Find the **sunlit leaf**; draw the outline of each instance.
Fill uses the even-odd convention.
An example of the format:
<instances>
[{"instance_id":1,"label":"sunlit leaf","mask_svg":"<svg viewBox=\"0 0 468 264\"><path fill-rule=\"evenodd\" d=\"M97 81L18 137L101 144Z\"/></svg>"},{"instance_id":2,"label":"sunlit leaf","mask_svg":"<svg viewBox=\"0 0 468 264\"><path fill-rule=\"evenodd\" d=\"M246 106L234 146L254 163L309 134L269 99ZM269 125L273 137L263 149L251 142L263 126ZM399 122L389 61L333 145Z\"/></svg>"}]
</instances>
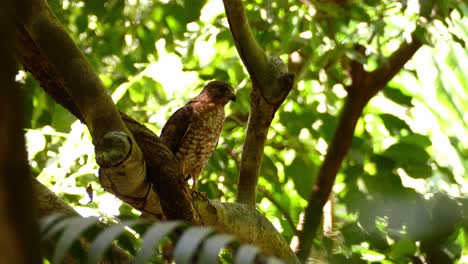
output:
<instances>
[{"instance_id":1,"label":"sunlit leaf","mask_svg":"<svg viewBox=\"0 0 468 264\"><path fill-rule=\"evenodd\" d=\"M401 137L400 142L417 145L420 147L424 148L428 147L432 145L432 143L429 137L418 133L414 133Z\"/></svg>"},{"instance_id":2,"label":"sunlit leaf","mask_svg":"<svg viewBox=\"0 0 468 264\"><path fill-rule=\"evenodd\" d=\"M395 102L395 103L410 107L413 106L412 103L412 97L405 94L399 89L395 87L389 86L388 86L383 89L383 94L389 99Z\"/></svg>"},{"instance_id":3,"label":"sunlit leaf","mask_svg":"<svg viewBox=\"0 0 468 264\"><path fill-rule=\"evenodd\" d=\"M296 189L300 196L305 199L308 199L311 192L314 181L316 177L317 169L315 165L309 160L302 157L296 157L292 163L286 168L285 172L288 177L292 178Z\"/></svg>"},{"instance_id":4,"label":"sunlit leaf","mask_svg":"<svg viewBox=\"0 0 468 264\"><path fill-rule=\"evenodd\" d=\"M405 171L413 178L427 178L431 176L432 176L432 168L431 166L427 164L417 163L411 163L413 164L408 164L404 166Z\"/></svg>"},{"instance_id":5,"label":"sunlit leaf","mask_svg":"<svg viewBox=\"0 0 468 264\"><path fill-rule=\"evenodd\" d=\"M402 143L397 143L391 146L384 151L383 156L388 157L397 162L402 164L417 163L427 163L430 157L428 153L424 149L417 145L406 143L400 142Z\"/></svg>"},{"instance_id":6,"label":"sunlit leaf","mask_svg":"<svg viewBox=\"0 0 468 264\"><path fill-rule=\"evenodd\" d=\"M411 129L407 123L403 120L393 115L389 114L381 114L379 115L388 131L392 134L395 135L399 135L401 132L401 130L406 130L411 131Z\"/></svg>"}]
</instances>

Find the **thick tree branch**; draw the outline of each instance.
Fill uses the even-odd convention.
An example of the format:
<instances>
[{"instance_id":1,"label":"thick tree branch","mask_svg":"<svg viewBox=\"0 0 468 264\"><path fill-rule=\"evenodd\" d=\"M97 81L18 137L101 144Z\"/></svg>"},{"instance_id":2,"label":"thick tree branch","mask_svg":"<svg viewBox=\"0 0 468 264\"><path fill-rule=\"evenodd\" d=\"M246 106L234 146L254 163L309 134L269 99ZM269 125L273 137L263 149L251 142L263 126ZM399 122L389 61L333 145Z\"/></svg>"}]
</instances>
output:
<instances>
[{"instance_id":1,"label":"thick tree branch","mask_svg":"<svg viewBox=\"0 0 468 264\"><path fill-rule=\"evenodd\" d=\"M267 56L258 44L252 33L246 16L246 12L242 2L242 0L223 0L226 14L237 50L241 58L251 77L257 81L255 82L262 82L262 80L256 79L268 75L268 61Z\"/></svg>"},{"instance_id":2,"label":"thick tree branch","mask_svg":"<svg viewBox=\"0 0 468 264\"><path fill-rule=\"evenodd\" d=\"M265 254L274 255L284 259L291 263L297 263L297 258L282 237L265 217L253 208L235 204L226 204L208 200L197 193L190 190L184 181L177 162L172 154L156 135L144 126L125 115L121 114L127 128L132 134L143 153L146 163L146 168L148 181L143 181L143 192L138 196L127 196L114 186L116 182L108 179L107 174L101 172L100 179L104 188L132 206L144 212L159 218L180 219L188 221L193 224L200 224L211 225L220 231L235 234L242 242L253 243L260 246ZM39 82L44 90L59 103L83 121L83 115L64 87L66 83L64 77L48 59L36 43L35 39L31 36L24 25L18 23L17 33L20 41L17 56L26 70L30 71ZM123 184L132 180L127 177L121 177L118 183ZM160 210L159 203L161 204L164 214ZM95 75L94 71L85 73ZM153 188L149 188L151 182ZM55 52L60 53L60 49ZM245 217L249 215L253 217Z\"/></svg>"},{"instance_id":3,"label":"thick tree branch","mask_svg":"<svg viewBox=\"0 0 468 264\"><path fill-rule=\"evenodd\" d=\"M44 0L30 0L29 2L34 8L34 12L30 12L17 21L19 31L23 35L20 39L24 42L30 41L29 45L34 45L47 61L50 67L54 69L61 78L65 92L73 103L83 122L86 123L91 133L96 151L96 161L100 165L101 171L114 186L119 193L138 199L145 193L145 179L146 169L142 153L120 116L105 88L96 74L90 74L94 71L80 51L65 31ZM125 184L119 184L122 177L128 178Z\"/></svg>"},{"instance_id":4,"label":"thick tree branch","mask_svg":"<svg viewBox=\"0 0 468 264\"><path fill-rule=\"evenodd\" d=\"M66 98L65 102L73 102L73 112L78 112L81 119L89 126L96 148L97 161L101 168L100 177L104 187L112 190L123 197L125 201L138 200L147 201L150 187L146 179L146 168L142 154L132 135L124 124L110 97L105 90L99 79L76 46L71 40L51 11L44 0L33 0L37 8L25 24L18 23L18 31L24 53L20 51L20 59L26 69L34 73L45 71L53 72L52 79L46 79L41 76L37 76L44 86L49 86L56 81L61 89L59 99ZM162 204L164 210L167 217L173 219L182 219L195 224L201 224L200 219L191 201L191 196L179 170L169 172L160 170L163 174L151 178L154 188L161 189L160 194L168 195ZM178 164L172 155L164 155L165 159L160 160L172 164ZM161 148L165 148L163 143L159 141ZM80 93L80 89L85 92Z\"/></svg>"},{"instance_id":5,"label":"thick tree branch","mask_svg":"<svg viewBox=\"0 0 468 264\"><path fill-rule=\"evenodd\" d=\"M299 245L298 256L301 261L305 262L308 257L321 220L323 208L330 194L337 174L342 162L350 148L356 125L359 118L365 106L376 93L383 89L386 85L403 67L406 63L423 44L414 37L411 43L402 43L400 47L389 57L387 61L374 71L370 73L365 72L362 65L355 65L352 70L351 75L353 82L351 86L347 88L348 94L343 109L341 110L339 122L333 138L319 172L317 180L313 187L305 213L305 218L303 226L303 230L299 238Z\"/></svg>"},{"instance_id":6,"label":"thick tree branch","mask_svg":"<svg viewBox=\"0 0 468 264\"><path fill-rule=\"evenodd\" d=\"M269 127L277 109L283 102L293 86L294 80L294 76L287 71L287 67L280 59L267 56L257 43L250 29L246 15L245 9L241 0L223 0L232 35L238 52L250 75L253 85L251 96L251 107L243 149L238 187L237 201L248 205L252 207L256 206L256 196L258 180L265 142Z\"/></svg>"},{"instance_id":7,"label":"thick tree branch","mask_svg":"<svg viewBox=\"0 0 468 264\"><path fill-rule=\"evenodd\" d=\"M299 246L298 257L304 263L308 256L312 245L313 240L320 225L323 207L327 201L333 186L335 178L343 160L347 153L351 145L355 127L364 107L367 102L356 96L350 94L347 98L344 106L341 112L339 122L335 133L319 172L316 183L314 185L305 213L305 219L303 225L303 229L300 234L299 239Z\"/></svg>"}]
</instances>

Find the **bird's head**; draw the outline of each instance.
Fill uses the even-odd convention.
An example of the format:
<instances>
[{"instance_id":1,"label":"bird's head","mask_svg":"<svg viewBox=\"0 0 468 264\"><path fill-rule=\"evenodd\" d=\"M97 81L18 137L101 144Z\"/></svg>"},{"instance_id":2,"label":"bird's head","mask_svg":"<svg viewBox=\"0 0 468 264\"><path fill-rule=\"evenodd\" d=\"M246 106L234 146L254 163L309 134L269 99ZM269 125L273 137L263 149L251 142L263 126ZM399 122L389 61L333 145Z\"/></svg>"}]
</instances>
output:
<instances>
[{"instance_id":1,"label":"bird's head","mask_svg":"<svg viewBox=\"0 0 468 264\"><path fill-rule=\"evenodd\" d=\"M228 104L229 100L236 101L236 97L234 89L231 85L225 82L221 81L212 81L205 85L205 86L202 91L201 94L208 96L209 99L215 102L223 105Z\"/></svg>"}]
</instances>

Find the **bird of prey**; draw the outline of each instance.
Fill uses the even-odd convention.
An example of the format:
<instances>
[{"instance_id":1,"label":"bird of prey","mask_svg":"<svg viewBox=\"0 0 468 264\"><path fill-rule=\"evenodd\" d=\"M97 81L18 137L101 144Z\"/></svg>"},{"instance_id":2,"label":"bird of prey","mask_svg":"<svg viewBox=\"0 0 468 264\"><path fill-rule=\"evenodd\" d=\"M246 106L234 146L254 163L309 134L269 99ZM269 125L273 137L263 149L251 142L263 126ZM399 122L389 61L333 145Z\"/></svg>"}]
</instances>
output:
<instances>
[{"instance_id":1,"label":"bird of prey","mask_svg":"<svg viewBox=\"0 0 468 264\"><path fill-rule=\"evenodd\" d=\"M198 95L176 111L172 115L164 126L162 130L160 138L172 152L179 162L182 173L186 179L192 178L193 182L192 189L196 190L197 186L197 180L216 147L224 124L225 116L224 106L231 100L235 102L236 98L234 90L228 83L221 81L210 81Z\"/></svg>"}]
</instances>

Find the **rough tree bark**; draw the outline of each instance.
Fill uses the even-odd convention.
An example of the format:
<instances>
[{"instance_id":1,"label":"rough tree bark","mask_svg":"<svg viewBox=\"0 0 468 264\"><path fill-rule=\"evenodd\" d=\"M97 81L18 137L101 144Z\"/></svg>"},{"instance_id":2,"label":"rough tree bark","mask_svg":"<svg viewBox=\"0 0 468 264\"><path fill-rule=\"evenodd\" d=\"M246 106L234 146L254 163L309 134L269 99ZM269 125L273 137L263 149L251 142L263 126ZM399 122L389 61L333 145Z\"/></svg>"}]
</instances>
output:
<instances>
[{"instance_id":1,"label":"rough tree bark","mask_svg":"<svg viewBox=\"0 0 468 264\"><path fill-rule=\"evenodd\" d=\"M294 81L294 75L288 72L287 67L279 58L267 56L257 43L251 31L245 12L242 0L223 0L226 13L233 38L238 52L250 75L252 81L251 106L241 160L237 199L237 202L245 204L253 208L256 206L257 186L263 154L265 142L270 125L277 109L284 101L292 88Z\"/></svg>"}]
</instances>

